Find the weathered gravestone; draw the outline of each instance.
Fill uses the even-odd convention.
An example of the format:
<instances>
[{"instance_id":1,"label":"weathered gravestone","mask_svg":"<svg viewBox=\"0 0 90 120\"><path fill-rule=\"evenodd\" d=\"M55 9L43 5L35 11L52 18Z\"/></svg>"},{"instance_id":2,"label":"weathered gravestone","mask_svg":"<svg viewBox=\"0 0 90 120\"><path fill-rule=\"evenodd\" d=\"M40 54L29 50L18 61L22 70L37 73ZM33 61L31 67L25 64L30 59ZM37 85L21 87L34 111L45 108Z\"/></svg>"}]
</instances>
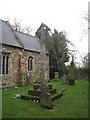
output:
<instances>
[{"instance_id":1,"label":"weathered gravestone","mask_svg":"<svg viewBox=\"0 0 90 120\"><path fill-rule=\"evenodd\" d=\"M61 84L67 84L67 75L65 73L61 78Z\"/></svg>"},{"instance_id":2,"label":"weathered gravestone","mask_svg":"<svg viewBox=\"0 0 90 120\"><path fill-rule=\"evenodd\" d=\"M54 75L55 81L58 81L59 77L59 73L57 72L55 72Z\"/></svg>"},{"instance_id":3,"label":"weathered gravestone","mask_svg":"<svg viewBox=\"0 0 90 120\"><path fill-rule=\"evenodd\" d=\"M70 85L75 85L75 79L73 74L68 74L67 78L69 86Z\"/></svg>"},{"instance_id":4,"label":"weathered gravestone","mask_svg":"<svg viewBox=\"0 0 90 120\"><path fill-rule=\"evenodd\" d=\"M48 85L46 83L42 83L40 89L41 89L40 100L40 104L42 107L53 108L52 99L51 100L51 95L48 91Z\"/></svg>"}]
</instances>

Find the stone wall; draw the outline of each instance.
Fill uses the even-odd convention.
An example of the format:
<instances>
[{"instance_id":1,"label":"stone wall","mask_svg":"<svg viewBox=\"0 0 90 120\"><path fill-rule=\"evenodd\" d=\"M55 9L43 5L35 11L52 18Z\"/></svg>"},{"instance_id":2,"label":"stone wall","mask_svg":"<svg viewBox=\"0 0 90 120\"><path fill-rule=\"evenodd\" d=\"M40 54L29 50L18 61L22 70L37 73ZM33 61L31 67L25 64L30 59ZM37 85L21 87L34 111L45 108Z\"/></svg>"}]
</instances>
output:
<instances>
[{"instance_id":1,"label":"stone wall","mask_svg":"<svg viewBox=\"0 0 90 120\"><path fill-rule=\"evenodd\" d=\"M8 68L8 74L0 75L0 80L2 80L2 85L5 86L12 87L10 86L15 86L17 85L19 80L20 80L20 75L18 74L20 74L18 70L19 68L19 62L20 56L20 52L22 53L25 64L26 65L22 66L23 69L22 72L24 69L23 67L25 67L25 73L24 75L23 73L22 79L24 79L24 82L28 82L27 81L26 77L28 76L30 84L31 83L32 83L38 80L39 79L40 71L40 53L28 51L18 48L5 45L1 46L3 47L3 51L7 51L8 52L9 50L10 54L9 52ZM46 61L46 74L48 80L49 78L49 58L47 54ZM32 65L33 63L32 67L32 71L28 71L28 59L31 55L33 59Z\"/></svg>"},{"instance_id":2,"label":"stone wall","mask_svg":"<svg viewBox=\"0 0 90 120\"><path fill-rule=\"evenodd\" d=\"M9 46L3 45L2 47L2 51L6 53L6 55L8 51L10 51L8 63L8 74L2 74L0 77L2 77L2 85L5 86L15 86L16 83L17 85L17 81L18 77L17 79L18 70L18 66L19 62L18 64L19 60L18 62L19 58L19 54L21 50L20 48L11 47Z\"/></svg>"},{"instance_id":3,"label":"stone wall","mask_svg":"<svg viewBox=\"0 0 90 120\"><path fill-rule=\"evenodd\" d=\"M26 67L27 75L28 73L30 77L31 75L30 79L30 83L34 83L35 81L39 80L40 74L40 53L32 52L28 51L24 51L24 54L26 63ZM31 63L33 63L32 67L32 71L29 72L27 68L28 66L28 62L27 64L28 58L31 56L33 58L33 62ZM48 80L49 78L49 58L47 54L46 57L47 55L46 60L46 74Z\"/></svg>"}]
</instances>

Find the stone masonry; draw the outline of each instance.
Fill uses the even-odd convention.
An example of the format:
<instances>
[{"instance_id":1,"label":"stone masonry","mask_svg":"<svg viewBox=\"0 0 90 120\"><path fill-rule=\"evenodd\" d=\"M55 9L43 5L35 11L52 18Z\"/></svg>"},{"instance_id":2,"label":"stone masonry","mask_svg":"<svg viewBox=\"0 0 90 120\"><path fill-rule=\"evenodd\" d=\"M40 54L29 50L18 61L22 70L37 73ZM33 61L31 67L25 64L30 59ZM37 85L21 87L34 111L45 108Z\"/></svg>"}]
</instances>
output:
<instances>
[{"instance_id":1,"label":"stone masonry","mask_svg":"<svg viewBox=\"0 0 90 120\"><path fill-rule=\"evenodd\" d=\"M40 75L40 53L36 52L28 51L18 48L5 45L2 46L3 50L2 48L2 54L4 50L5 52L10 51L8 65L8 74L0 75L0 81L2 78L2 86L5 87L3 86L8 87L10 87L18 85L18 80L19 82L20 76L18 71L19 65L19 57L20 53L22 53L24 61L25 61L25 66L22 67L25 67L25 72L24 76L21 77L23 77L21 81L24 82L25 85L27 81L26 80L26 75L30 76L29 77L30 83L33 83L39 79ZM30 72L29 72L27 68L28 64L28 59L31 55L33 58L33 63L32 63L33 69L30 74ZM46 63L46 69L47 79L49 79L49 58L47 54L46 61L47 65Z\"/></svg>"}]
</instances>

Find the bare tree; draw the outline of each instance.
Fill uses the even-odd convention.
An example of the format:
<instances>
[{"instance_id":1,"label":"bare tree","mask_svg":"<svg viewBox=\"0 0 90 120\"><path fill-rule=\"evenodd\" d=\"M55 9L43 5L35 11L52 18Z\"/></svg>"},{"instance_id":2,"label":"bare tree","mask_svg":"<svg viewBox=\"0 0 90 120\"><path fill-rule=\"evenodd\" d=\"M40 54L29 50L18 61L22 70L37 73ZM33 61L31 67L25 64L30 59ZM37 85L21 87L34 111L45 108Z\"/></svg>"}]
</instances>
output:
<instances>
[{"instance_id":1,"label":"bare tree","mask_svg":"<svg viewBox=\"0 0 90 120\"><path fill-rule=\"evenodd\" d=\"M14 20L14 23L12 24L12 28L17 31L24 32L23 26L22 26L20 21L17 21L16 17Z\"/></svg>"},{"instance_id":2,"label":"bare tree","mask_svg":"<svg viewBox=\"0 0 90 120\"><path fill-rule=\"evenodd\" d=\"M88 14L87 13L83 15L82 19L84 23L82 31L82 37L80 38L82 38L87 35L88 31L88 22L89 18L88 20Z\"/></svg>"},{"instance_id":3,"label":"bare tree","mask_svg":"<svg viewBox=\"0 0 90 120\"><path fill-rule=\"evenodd\" d=\"M20 21L15 18L14 19L12 24L11 21L9 17L5 17L7 18L4 18L4 20L9 22L14 30L19 31L24 33L31 34L31 32L34 30L30 27L32 26L26 26L21 24L21 21Z\"/></svg>"},{"instance_id":4,"label":"bare tree","mask_svg":"<svg viewBox=\"0 0 90 120\"><path fill-rule=\"evenodd\" d=\"M29 34L34 30L30 28L32 27L31 26L27 26L29 27L25 27L25 33Z\"/></svg>"}]
</instances>

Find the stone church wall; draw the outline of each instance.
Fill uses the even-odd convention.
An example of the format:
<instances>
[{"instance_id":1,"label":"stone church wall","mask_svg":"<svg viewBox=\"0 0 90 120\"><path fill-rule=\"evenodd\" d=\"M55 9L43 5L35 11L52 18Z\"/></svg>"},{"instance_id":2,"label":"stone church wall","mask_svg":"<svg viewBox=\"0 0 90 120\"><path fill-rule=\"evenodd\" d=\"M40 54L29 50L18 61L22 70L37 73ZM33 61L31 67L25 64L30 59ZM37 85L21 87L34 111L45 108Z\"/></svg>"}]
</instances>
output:
<instances>
[{"instance_id":1,"label":"stone church wall","mask_svg":"<svg viewBox=\"0 0 90 120\"><path fill-rule=\"evenodd\" d=\"M10 51L10 54L7 56L9 56L8 65L8 74L3 74L0 76L2 80L2 85L4 86L8 86L6 87L11 86L15 86L15 85L17 82L18 66L19 54L21 50L22 49L14 47L3 45L2 48L2 53L6 55L7 55L7 52Z\"/></svg>"},{"instance_id":2,"label":"stone church wall","mask_svg":"<svg viewBox=\"0 0 90 120\"><path fill-rule=\"evenodd\" d=\"M0 75L0 80L2 80L2 86L9 87L16 86L18 85L19 75L18 69L19 67L19 59L20 51L23 55L23 56L25 64L25 73L24 75L26 75L23 77L27 78L25 77L29 76L29 82L32 83L38 80L39 80L40 68L40 53L28 51L15 47L8 46L6 45L1 46L4 48L1 50L5 52L6 55L9 50L10 54L9 52L8 68L8 74L6 74ZM47 54L46 61L46 74L48 80L49 78L49 58ZM31 56L33 58L32 67L32 71L28 71L28 58ZM25 78L25 82L27 82L27 79L26 80Z\"/></svg>"},{"instance_id":3,"label":"stone church wall","mask_svg":"<svg viewBox=\"0 0 90 120\"><path fill-rule=\"evenodd\" d=\"M33 52L25 51L24 53L26 64L26 69L28 74L31 74L31 78L32 77L30 82L34 82L38 80L39 80L40 72L40 53ZM33 66L32 64L33 67L31 73L28 72L27 68L27 64L28 58L31 56L33 59ZM46 57L47 55L46 60L46 71L47 79L49 79L49 58L47 54Z\"/></svg>"}]
</instances>

